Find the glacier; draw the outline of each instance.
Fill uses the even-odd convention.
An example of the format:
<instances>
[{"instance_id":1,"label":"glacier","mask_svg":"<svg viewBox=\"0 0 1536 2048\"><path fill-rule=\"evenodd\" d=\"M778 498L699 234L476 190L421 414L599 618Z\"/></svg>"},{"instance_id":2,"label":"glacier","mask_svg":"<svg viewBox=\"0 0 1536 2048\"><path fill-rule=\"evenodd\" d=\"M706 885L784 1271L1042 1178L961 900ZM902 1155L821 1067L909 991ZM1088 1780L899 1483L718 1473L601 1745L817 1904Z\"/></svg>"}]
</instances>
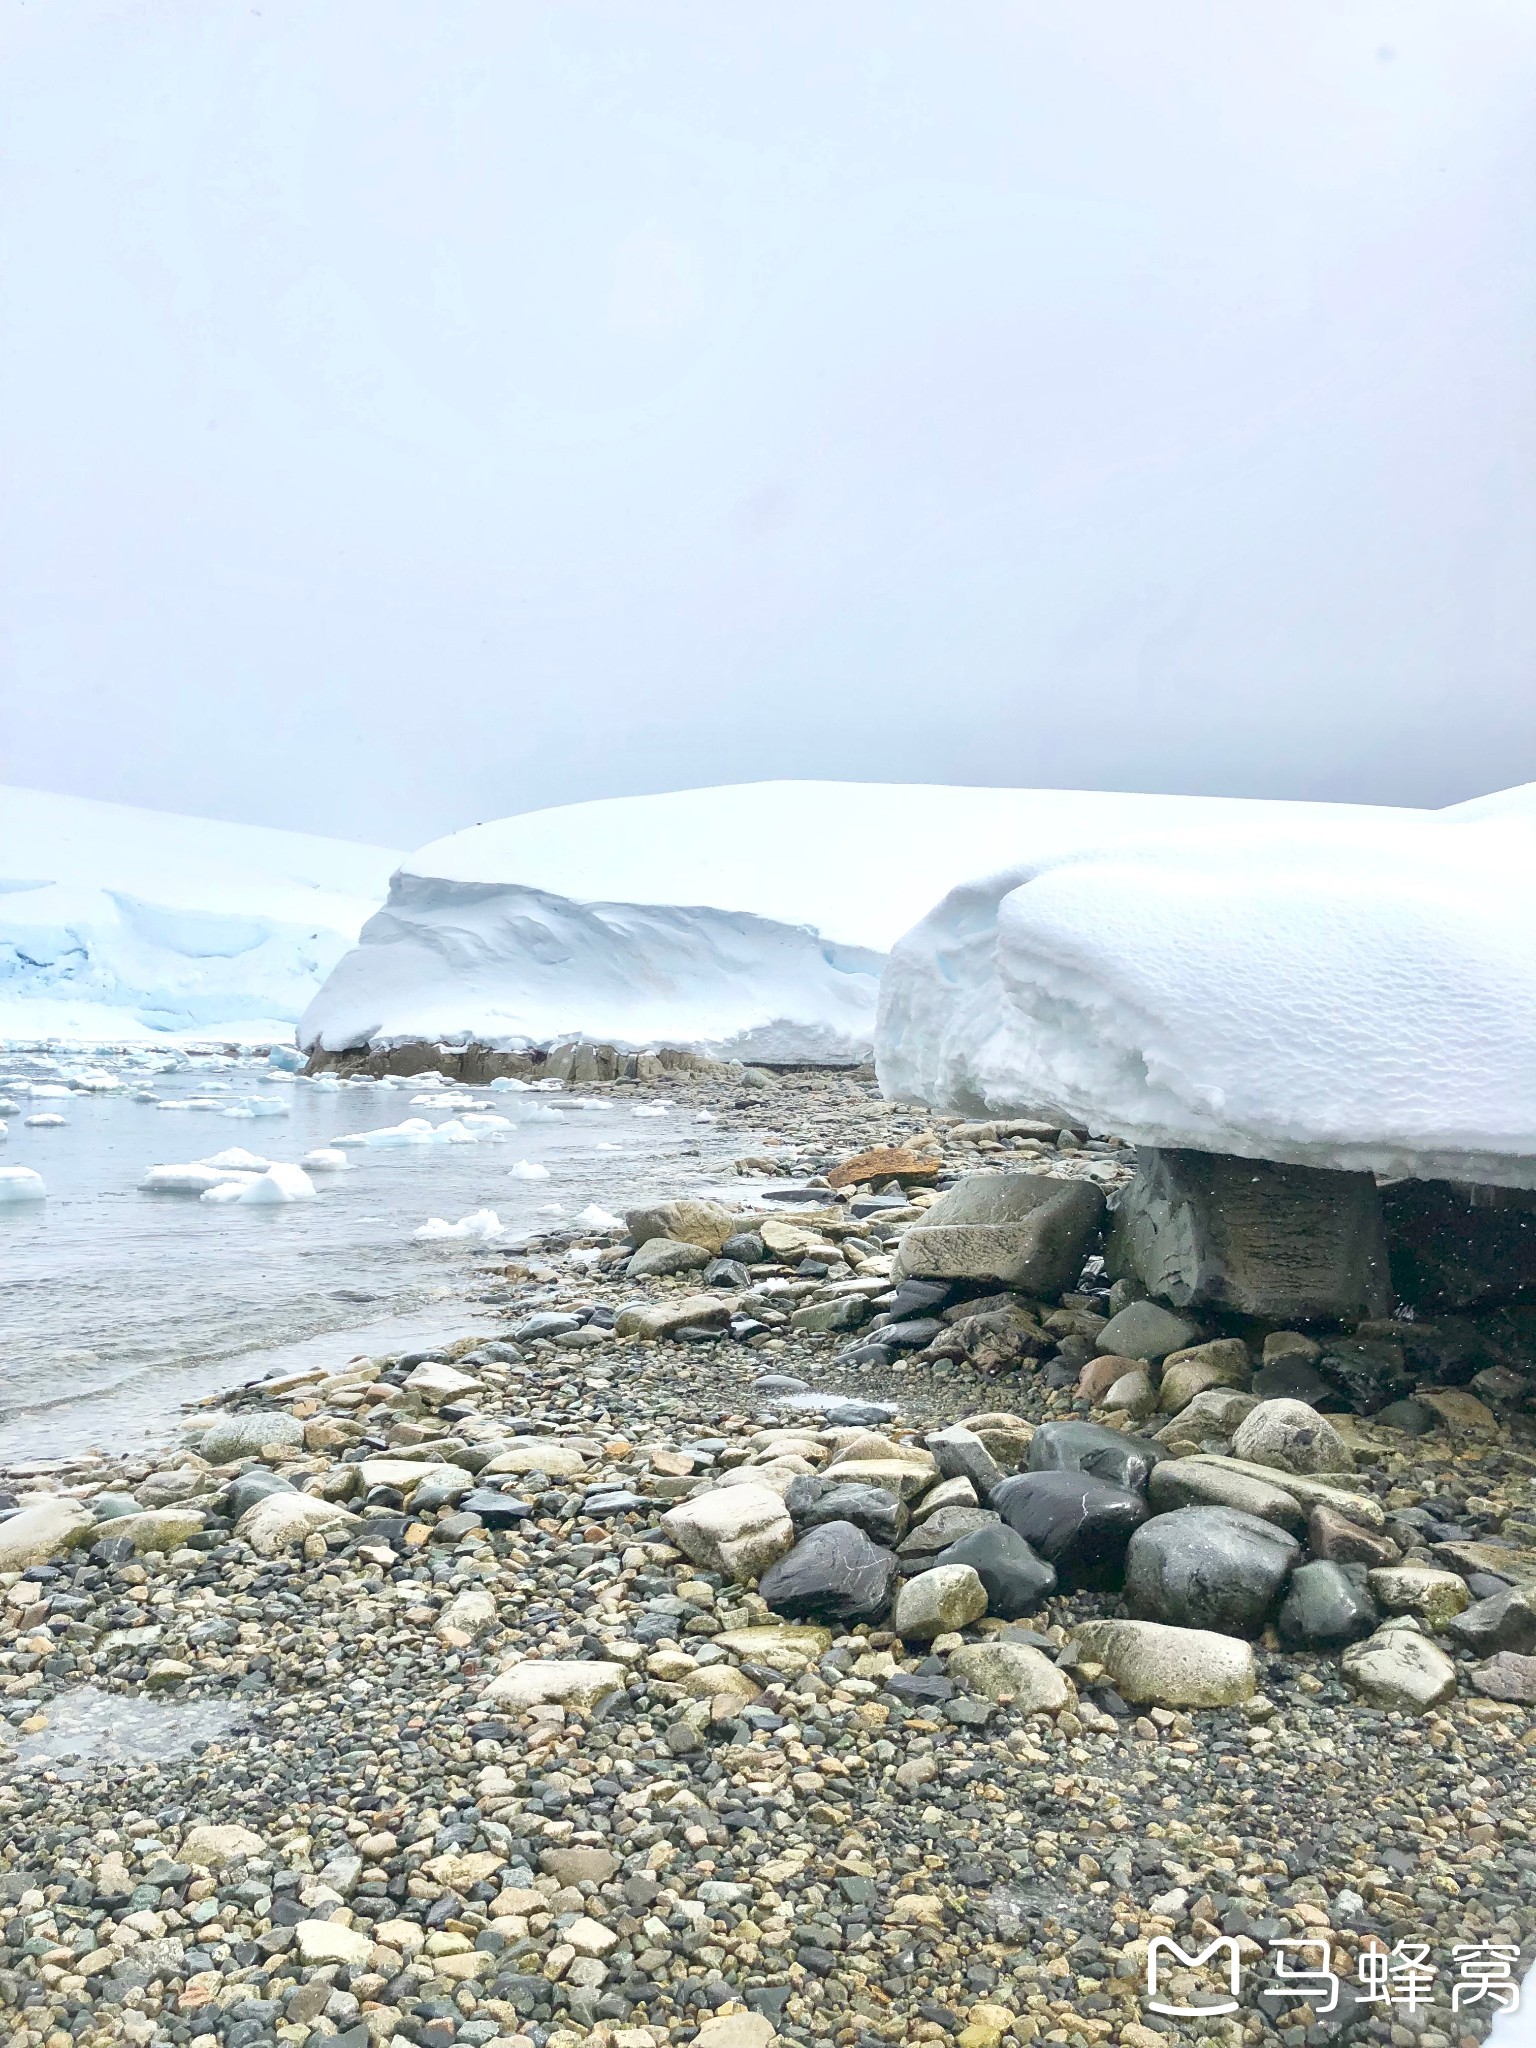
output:
<instances>
[{"instance_id":1,"label":"glacier","mask_svg":"<svg viewBox=\"0 0 1536 2048\"><path fill-rule=\"evenodd\" d=\"M1192 818L1171 816L1166 829L1023 856L986 877L957 885L895 945L884 977L877 1030L877 1073L886 1095L974 1115L1046 1112L1132 1141L1308 1165L1529 1187L1536 1179L1536 784L1435 813L1276 804L1214 836Z\"/></svg>"},{"instance_id":2,"label":"glacier","mask_svg":"<svg viewBox=\"0 0 1536 2048\"><path fill-rule=\"evenodd\" d=\"M237 825L13 787L0 788L0 1037L14 1042L53 1040L98 1043L209 1037L256 1043L292 1039L295 1023L325 977L353 944L365 920L383 900L399 855L386 849L259 827Z\"/></svg>"},{"instance_id":3,"label":"glacier","mask_svg":"<svg viewBox=\"0 0 1536 2048\"><path fill-rule=\"evenodd\" d=\"M666 1045L758 1062L844 1063L868 1059L873 1049L880 978L890 946L953 885L976 872L1178 822L1217 838L1276 809L1260 800L952 786L772 781L560 806L477 826L428 845L400 864L386 902L316 994L298 1025L299 1046L333 1052L423 1039L518 1049L586 1039L629 1050ZM1330 814L1350 807L1305 804L1296 810Z\"/></svg>"}]
</instances>

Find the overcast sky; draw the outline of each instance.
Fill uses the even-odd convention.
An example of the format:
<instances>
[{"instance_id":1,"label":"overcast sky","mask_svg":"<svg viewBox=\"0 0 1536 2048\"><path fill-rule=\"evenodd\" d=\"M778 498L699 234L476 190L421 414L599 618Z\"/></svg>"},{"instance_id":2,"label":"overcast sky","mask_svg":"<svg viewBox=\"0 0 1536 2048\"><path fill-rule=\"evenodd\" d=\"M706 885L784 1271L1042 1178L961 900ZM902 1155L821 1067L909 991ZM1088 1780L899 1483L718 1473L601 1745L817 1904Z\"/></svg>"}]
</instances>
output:
<instances>
[{"instance_id":1,"label":"overcast sky","mask_svg":"<svg viewBox=\"0 0 1536 2048\"><path fill-rule=\"evenodd\" d=\"M728 0L517 3L513 0L4 0L3 777L41 787L411 846L465 824L552 802L779 775L1318 796L1437 804L1536 776L1535 19L1527 0L1207 0Z\"/></svg>"}]
</instances>

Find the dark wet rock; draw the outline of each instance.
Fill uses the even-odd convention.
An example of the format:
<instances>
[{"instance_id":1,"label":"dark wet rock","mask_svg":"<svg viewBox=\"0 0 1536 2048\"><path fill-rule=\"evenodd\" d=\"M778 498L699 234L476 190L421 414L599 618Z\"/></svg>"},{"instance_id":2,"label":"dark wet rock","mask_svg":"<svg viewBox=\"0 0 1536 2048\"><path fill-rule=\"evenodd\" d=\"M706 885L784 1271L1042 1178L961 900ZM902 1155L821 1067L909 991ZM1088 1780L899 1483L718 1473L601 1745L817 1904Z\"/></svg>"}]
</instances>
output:
<instances>
[{"instance_id":1,"label":"dark wet rock","mask_svg":"<svg viewBox=\"0 0 1536 2048\"><path fill-rule=\"evenodd\" d=\"M1338 1648L1371 1634L1382 1617L1368 1587L1366 1564L1315 1560L1296 1567L1276 1622L1281 1641L1290 1647L1321 1650Z\"/></svg>"},{"instance_id":2,"label":"dark wet rock","mask_svg":"<svg viewBox=\"0 0 1536 2048\"><path fill-rule=\"evenodd\" d=\"M515 1326L511 1335L518 1344L529 1343L539 1339L550 1339L582 1328L584 1320L581 1316L551 1311L534 1313Z\"/></svg>"},{"instance_id":3,"label":"dark wet rock","mask_svg":"<svg viewBox=\"0 0 1536 2048\"><path fill-rule=\"evenodd\" d=\"M1263 1627L1301 1551L1296 1539L1273 1523L1225 1506L1183 1508L1154 1518L1132 1535L1125 1559L1125 1596L1128 1610L1138 1618L1231 1635L1252 1635Z\"/></svg>"},{"instance_id":4,"label":"dark wet rock","mask_svg":"<svg viewBox=\"0 0 1536 2048\"><path fill-rule=\"evenodd\" d=\"M1105 1257L1110 1276L1138 1279L1151 1294L1180 1308L1213 1306L1278 1320L1351 1319L1387 1313L1394 1299L1375 1177L1183 1149L1146 1147L1138 1151L1136 1177L1123 1194L1111 1225Z\"/></svg>"},{"instance_id":5,"label":"dark wet rock","mask_svg":"<svg viewBox=\"0 0 1536 2048\"><path fill-rule=\"evenodd\" d=\"M936 1561L939 1553L963 1538L997 1523L998 1517L993 1510L973 1506L953 1505L940 1508L911 1530L898 1546L898 1554L908 1567L922 1560Z\"/></svg>"},{"instance_id":6,"label":"dark wet rock","mask_svg":"<svg viewBox=\"0 0 1536 2048\"><path fill-rule=\"evenodd\" d=\"M722 1257L714 1260L705 1267L701 1277L702 1283L706 1288L732 1291L744 1289L751 1284L751 1276L745 1264L737 1260Z\"/></svg>"},{"instance_id":7,"label":"dark wet rock","mask_svg":"<svg viewBox=\"0 0 1536 2048\"><path fill-rule=\"evenodd\" d=\"M1382 1199L1394 1285L1401 1301L1437 1312L1466 1309L1490 1301L1505 1300L1536 1283L1536 1191L1407 1178L1383 1190Z\"/></svg>"},{"instance_id":8,"label":"dark wet rock","mask_svg":"<svg viewBox=\"0 0 1536 2048\"><path fill-rule=\"evenodd\" d=\"M1446 1622L1442 1632L1459 1645L1485 1657L1504 1650L1527 1656L1536 1651L1536 1597L1529 1591L1512 1587L1487 1598L1479 1599Z\"/></svg>"},{"instance_id":9,"label":"dark wet rock","mask_svg":"<svg viewBox=\"0 0 1536 2048\"><path fill-rule=\"evenodd\" d=\"M241 1474L229 1487L224 1498L224 1505L231 1522L236 1522L259 1500L275 1492L290 1492L296 1490L291 1481L273 1471L257 1468Z\"/></svg>"},{"instance_id":10,"label":"dark wet rock","mask_svg":"<svg viewBox=\"0 0 1536 2048\"><path fill-rule=\"evenodd\" d=\"M1128 1490L1144 1493L1152 1468L1169 1454L1163 1446L1086 1421L1063 1420L1046 1423L1036 1430L1029 1449L1028 1464L1031 1471L1065 1470L1085 1472Z\"/></svg>"},{"instance_id":11,"label":"dark wet rock","mask_svg":"<svg viewBox=\"0 0 1536 2048\"><path fill-rule=\"evenodd\" d=\"M947 1327L937 1319L930 1317L888 1322L879 1326L878 1335L880 1343L888 1348L907 1349L920 1349L932 1343Z\"/></svg>"},{"instance_id":12,"label":"dark wet rock","mask_svg":"<svg viewBox=\"0 0 1536 2048\"><path fill-rule=\"evenodd\" d=\"M909 1518L906 1506L892 1493L872 1484L830 1481L818 1475L802 1475L792 1481L785 1495L785 1504L797 1528L808 1529L834 1522L850 1522L872 1540L887 1547L895 1546L906 1532Z\"/></svg>"},{"instance_id":13,"label":"dark wet rock","mask_svg":"<svg viewBox=\"0 0 1536 2048\"><path fill-rule=\"evenodd\" d=\"M513 1528L537 1512L533 1504L508 1494L488 1488L474 1490L464 1496L460 1503L461 1511L478 1517L483 1526L491 1530Z\"/></svg>"},{"instance_id":14,"label":"dark wet rock","mask_svg":"<svg viewBox=\"0 0 1536 2048\"><path fill-rule=\"evenodd\" d=\"M889 1605L897 1567L892 1552L872 1542L862 1529L847 1521L832 1521L813 1528L763 1575L758 1586L762 1598L774 1612L793 1619L851 1622L877 1619Z\"/></svg>"},{"instance_id":15,"label":"dark wet rock","mask_svg":"<svg viewBox=\"0 0 1536 2048\"><path fill-rule=\"evenodd\" d=\"M1317 1368L1351 1410L1363 1416L1370 1416L1409 1394L1412 1383L1405 1369L1402 1349L1391 1341L1332 1339L1324 1348Z\"/></svg>"},{"instance_id":16,"label":"dark wet rock","mask_svg":"<svg viewBox=\"0 0 1536 2048\"><path fill-rule=\"evenodd\" d=\"M1123 1568L1126 1547L1134 1531L1147 1519L1148 1508L1141 1494L1082 1472L1058 1470L1020 1473L1004 1480L994 1491L991 1503L1039 1556L1054 1566L1065 1586L1103 1586L1117 1583Z\"/></svg>"},{"instance_id":17,"label":"dark wet rock","mask_svg":"<svg viewBox=\"0 0 1536 2048\"><path fill-rule=\"evenodd\" d=\"M721 1244L720 1257L750 1266L766 1262L768 1255L764 1241L758 1233L751 1231L739 1231L726 1238Z\"/></svg>"},{"instance_id":18,"label":"dark wet rock","mask_svg":"<svg viewBox=\"0 0 1536 2048\"><path fill-rule=\"evenodd\" d=\"M1429 1409L1410 1397L1392 1401L1377 1411L1371 1419L1377 1426L1395 1429L1411 1436L1423 1435L1434 1427L1435 1417Z\"/></svg>"},{"instance_id":19,"label":"dark wet rock","mask_svg":"<svg viewBox=\"0 0 1536 2048\"><path fill-rule=\"evenodd\" d=\"M854 1397L826 1392L814 1391L784 1396L774 1403L784 1412L820 1416L828 1427L874 1427L893 1419L898 1412L894 1405L860 1400Z\"/></svg>"},{"instance_id":20,"label":"dark wet rock","mask_svg":"<svg viewBox=\"0 0 1536 2048\"><path fill-rule=\"evenodd\" d=\"M1294 1399L1313 1405L1332 1396L1334 1388L1307 1359L1292 1356L1261 1367L1252 1380L1251 1391L1259 1400Z\"/></svg>"},{"instance_id":21,"label":"dark wet rock","mask_svg":"<svg viewBox=\"0 0 1536 2048\"><path fill-rule=\"evenodd\" d=\"M935 1565L968 1565L977 1572L987 1593L989 1614L1007 1621L1033 1614L1057 1591L1057 1574L1054 1567L1039 1556L1016 1530L1000 1521L958 1539L934 1558Z\"/></svg>"}]
</instances>

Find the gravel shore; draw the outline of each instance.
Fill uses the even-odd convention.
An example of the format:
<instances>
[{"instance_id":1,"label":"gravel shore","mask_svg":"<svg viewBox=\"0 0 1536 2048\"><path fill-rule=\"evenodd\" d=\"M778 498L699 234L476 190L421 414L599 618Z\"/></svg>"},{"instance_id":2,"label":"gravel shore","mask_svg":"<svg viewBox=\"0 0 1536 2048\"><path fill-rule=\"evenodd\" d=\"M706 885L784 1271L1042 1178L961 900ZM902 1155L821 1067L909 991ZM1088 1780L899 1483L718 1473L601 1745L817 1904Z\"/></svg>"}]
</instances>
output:
<instances>
[{"instance_id":1,"label":"gravel shore","mask_svg":"<svg viewBox=\"0 0 1536 2048\"><path fill-rule=\"evenodd\" d=\"M470 1296L505 1313L506 1339L232 1394L160 1457L0 1470L0 1492L23 1511L64 1517L44 1560L0 1572L0 2012L16 2043L367 2042L760 2048L773 2035L814 2048L901 2041L1116 2043L1377 2040L1442 2048L1483 2038L1496 2002L1451 2002L1458 1944L1536 1952L1536 1711L1472 1687L1473 1654L1435 1633L1457 1668L1458 1689L1423 1713L1383 1707L1346 1682L1338 1656L1256 1641L1257 1691L1231 1707L1128 1705L1074 1637L1080 1623L1121 1611L1117 1591L1058 1591L1031 1613L902 1641L889 1620L742 1637L779 1621L753 1587L685 1558L663 1518L701 1483L781 1453L795 1428L812 1472L870 1430L901 1448L957 1422L1027 1444L1031 1426L1097 1412L1078 1387L1107 1303L1093 1282L1037 1309L1054 1348L1030 1358L979 1331L951 1358L863 1346L834 1323L855 1282L865 1308L889 1285L891 1253L925 1197L854 1216L813 1195L761 1207L843 1258L762 1257L713 1326L646 1339L701 1288L698 1271L629 1275L630 1245L600 1226L478 1261ZM740 1138L744 1185L804 1183L871 1145L915 1146L947 1175L990 1163L1122 1186L1133 1162L1120 1147L981 1130L883 1104L867 1079L678 1077L668 1085ZM1486 1427L1469 1396L1418 1436L1336 1416L1356 1487L1441 1570L1448 1544L1526 1556L1536 1450L1524 1409ZM1146 1945L1161 1934L1192 1951L1233 1935L1246 1968L1238 2011L1188 2022L1149 2009ZM1038 1652L1063 1676L1062 1702L1040 1710L953 1677L966 1646L1007 1641ZM1326 1937L1345 1988L1338 2004L1261 1998L1272 1943ZM1356 2003L1362 1953L1423 1943L1434 1980L1418 2005ZM1164 1998L1211 2000L1210 1972L1163 1973ZM819 1414L775 1378L868 1406Z\"/></svg>"}]
</instances>

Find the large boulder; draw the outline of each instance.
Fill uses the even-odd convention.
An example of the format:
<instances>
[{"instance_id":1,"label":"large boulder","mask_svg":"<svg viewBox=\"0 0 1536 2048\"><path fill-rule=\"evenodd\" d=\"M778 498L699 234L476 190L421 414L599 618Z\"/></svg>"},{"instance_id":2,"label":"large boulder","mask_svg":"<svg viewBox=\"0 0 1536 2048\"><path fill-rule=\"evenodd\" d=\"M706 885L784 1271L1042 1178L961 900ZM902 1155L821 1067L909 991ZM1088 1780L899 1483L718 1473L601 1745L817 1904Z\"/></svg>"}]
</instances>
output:
<instances>
[{"instance_id":1,"label":"large boulder","mask_svg":"<svg viewBox=\"0 0 1536 2048\"><path fill-rule=\"evenodd\" d=\"M759 1582L759 1594L771 1609L792 1619L847 1623L876 1620L888 1607L897 1568L892 1552L877 1545L850 1521L831 1521L810 1530L792 1549L764 1572Z\"/></svg>"},{"instance_id":2,"label":"large boulder","mask_svg":"<svg viewBox=\"0 0 1536 2048\"><path fill-rule=\"evenodd\" d=\"M797 1528L808 1529L832 1522L850 1523L875 1542L891 1549L902 1538L908 1526L908 1510L896 1495L884 1487L853 1482L830 1482L815 1474L793 1478L783 1498Z\"/></svg>"},{"instance_id":3,"label":"large boulder","mask_svg":"<svg viewBox=\"0 0 1536 2048\"><path fill-rule=\"evenodd\" d=\"M1133 1278L1176 1307L1214 1306L1276 1320L1352 1319L1389 1314L1393 1297L1380 1202L1374 1176L1216 1153L1149 1147L1139 1151L1137 1175L1120 1199L1109 1235L1105 1264L1113 1277Z\"/></svg>"},{"instance_id":4,"label":"large boulder","mask_svg":"<svg viewBox=\"0 0 1536 2048\"><path fill-rule=\"evenodd\" d=\"M1101 1587L1118 1583L1132 1533L1147 1519L1148 1508L1141 1493L1077 1471L1057 1470L1014 1474L993 1491L992 1504L1040 1557L1051 1563L1066 1586Z\"/></svg>"},{"instance_id":5,"label":"large boulder","mask_svg":"<svg viewBox=\"0 0 1536 2048\"><path fill-rule=\"evenodd\" d=\"M740 1226L741 1220L720 1204L707 1200L685 1198L659 1205L627 1211L625 1221L630 1240L637 1248L656 1238L694 1244L715 1258Z\"/></svg>"},{"instance_id":6,"label":"large boulder","mask_svg":"<svg viewBox=\"0 0 1536 2048\"><path fill-rule=\"evenodd\" d=\"M905 1234L892 1269L896 1280L915 1277L991 1280L1036 1296L1055 1297L1073 1285L1098 1233L1106 1205L1102 1190L1089 1181L1028 1174L972 1174L961 1179Z\"/></svg>"},{"instance_id":7,"label":"large boulder","mask_svg":"<svg viewBox=\"0 0 1536 2048\"><path fill-rule=\"evenodd\" d=\"M904 1582L897 1592L891 1626L902 1640L927 1641L939 1635L961 1629L987 1612L987 1595L978 1574L967 1565L938 1566Z\"/></svg>"},{"instance_id":8,"label":"large boulder","mask_svg":"<svg viewBox=\"0 0 1536 2048\"><path fill-rule=\"evenodd\" d=\"M713 1264L714 1255L703 1246L663 1236L649 1237L637 1249L627 1263L625 1272L629 1278L664 1277L683 1272L701 1270Z\"/></svg>"},{"instance_id":9,"label":"large boulder","mask_svg":"<svg viewBox=\"0 0 1536 2048\"><path fill-rule=\"evenodd\" d=\"M236 1526L234 1534L249 1545L259 1556L275 1556L284 1550L301 1546L311 1535L355 1525L358 1518L340 1506L303 1492L267 1494L247 1510Z\"/></svg>"},{"instance_id":10,"label":"large boulder","mask_svg":"<svg viewBox=\"0 0 1536 2048\"><path fill-rule=\"evenodd\" d=\"M937 1567L966 1565L975 1571L986 1591L989 1614L1004 1620L1016 1620L1033 1614L1057 1591L1056 1569L1038 1555L1017 1531L1000 1521L966 1535L939 1553L934 1562Z\"/></svg>"},{"instance_id":11,"label":"large boulder","mask_svg":"<svg viewBox=\"0 0 1536 2048\"><path fill-rule=\"evenodd\" d=\"M734 1310L729 1297L705 1293L655 1302L627 1304L619 1312L614 1326L618 1338L630 1337L645 1341L659 1341L682 1329L725 1329Z\"/></svg>"},{"instance_id":12,"label":"large boulder","mask_svg":"<svg viewBox=\"0 0 1536 2048\"><path fill-rule=\"evenodd\" d=\"M794 1525L779 1493L760 1485L741 1485L714 1489L679 1504L661 1518L668 1539L696 1565L741 1582L759 1577L791 1549L794 1541Z\"/></svg>"},{"instance_id":13,"label":"large boulder","mask_svg":"<svg viewBox=\"0 0 1536 2048\"><path fill-rule=\"evenodd\" d=\"M991 1700L1010 1700L1020 1712L1044 1711L1053 1712L1069 1705L1073 1694L1062 1672L1039 1649L1004 1639L963 1646L950 1654L948 1674L972 1692Z\"/></svg>"},{"instance_id":14,"label":"large boulder","mask_svg":"<svg viewBox=\"0 0 1536 2048\"><path fill-rule=\"evenodd\" d=\"M1456 1667L1450 1658L1416 1629L1410 1620L1390 1623L1345 1651L1342 1660L1343 1676L1368 1700L1389 1710L1421 1714L1452 1696L1456 1690Z\"/></svg>"},{"instance_id":15,"label":"large boulder","mask_svg":"<svg viewBox=\"0 0 1536 2048\"><path fill-rule=\"evenodd\" d=\"M1271 1522L1227 1507L1205 1506L1177 1510L1148 1520L1131 1536L1125 1563L1125 1601L1133 1616L1228 1635L1255 1635L1262 1629L1301 1550L1295 1538Z\"/></svg>"},{"instance_id":16,"label":"large boulder","mask_svg":"<svg viewBox=\"0 0 1536 2048\"><path fill-rule=\"evenodd\" d=\"M1145 1493L1152 1470L1167 1454L1160 1445L1090 1422L1068 1419L1046 1423L1037 1429L1029 1447L1028 1466L1031 1471L1062 1470L1084 1472L1128 1490Z\"/></svg>"},{"instance_id":17,"label":"large boulder","mask_svg":"<svg viewBox=\"0 0 1536 2048\"><path fill-rule=\"evenodd\" d=\"M1239 1425L1233 1439L1233 1454L1241 1460L1300 1476L1351 1470L1352 1458L1342 1438L1330 1422L1305 1402L1278 1399L1260 1402Z\"/></svg>"},{"instance_id":18,"label":"large boulder","mask_svg":"<svg viewBox=\"0 0 1536 2048\"><path fill-rule=\"evenodd\" d=\"M302 1421L285 1411L260 1409L237 1414L219 1417L196 1439L197 1451L209 1465L216 1466L255 1456L268 1449L301 1449L305 1430Z\"/></svg>"},{"instance_id":19,"label":"large boulder","mask_svg":"<svg viewBox=\"0 0 1536 2048\"><path fill-rule=\"evenodd\" d=\"M98 1524L89 1506L77 1500L50 1496L29 1503L0 1524L0 1570L21 1572L31 1566L45 1564L54 1557L95 1539Z\"/></svg>"},{"instance_id":20,"label":"large boulder","mask_svg":"<svg viewBox=\"0 0 1536 2048\"><path fill-rule=\"evenodd\" d=\"M1253 1650L1247 1641L1222 1634L1140 1620L1107 1619L1079 1624L1074 1635L1089 1657L1102 1664L1116 1689L1127 1702L1172 1708L1234 1705L1252 1696L1256 1686Z\"/></svg>"},{"instance_id":21,"label":"large boulder","mask_svg":"<svg viewBox=\"0 0 1536 2048\"><path fill-rule=\"evenodd\" d=\"M1152 1473L1146 1492L1155 1514L1161 1515L1180 1509L1203 1506L1226 1507L1299 1533L1307 1519L1296 1497L1277 1485L1196 1458L1169 1458L1160 1463Z\"/></svg>"}]
</instances>

